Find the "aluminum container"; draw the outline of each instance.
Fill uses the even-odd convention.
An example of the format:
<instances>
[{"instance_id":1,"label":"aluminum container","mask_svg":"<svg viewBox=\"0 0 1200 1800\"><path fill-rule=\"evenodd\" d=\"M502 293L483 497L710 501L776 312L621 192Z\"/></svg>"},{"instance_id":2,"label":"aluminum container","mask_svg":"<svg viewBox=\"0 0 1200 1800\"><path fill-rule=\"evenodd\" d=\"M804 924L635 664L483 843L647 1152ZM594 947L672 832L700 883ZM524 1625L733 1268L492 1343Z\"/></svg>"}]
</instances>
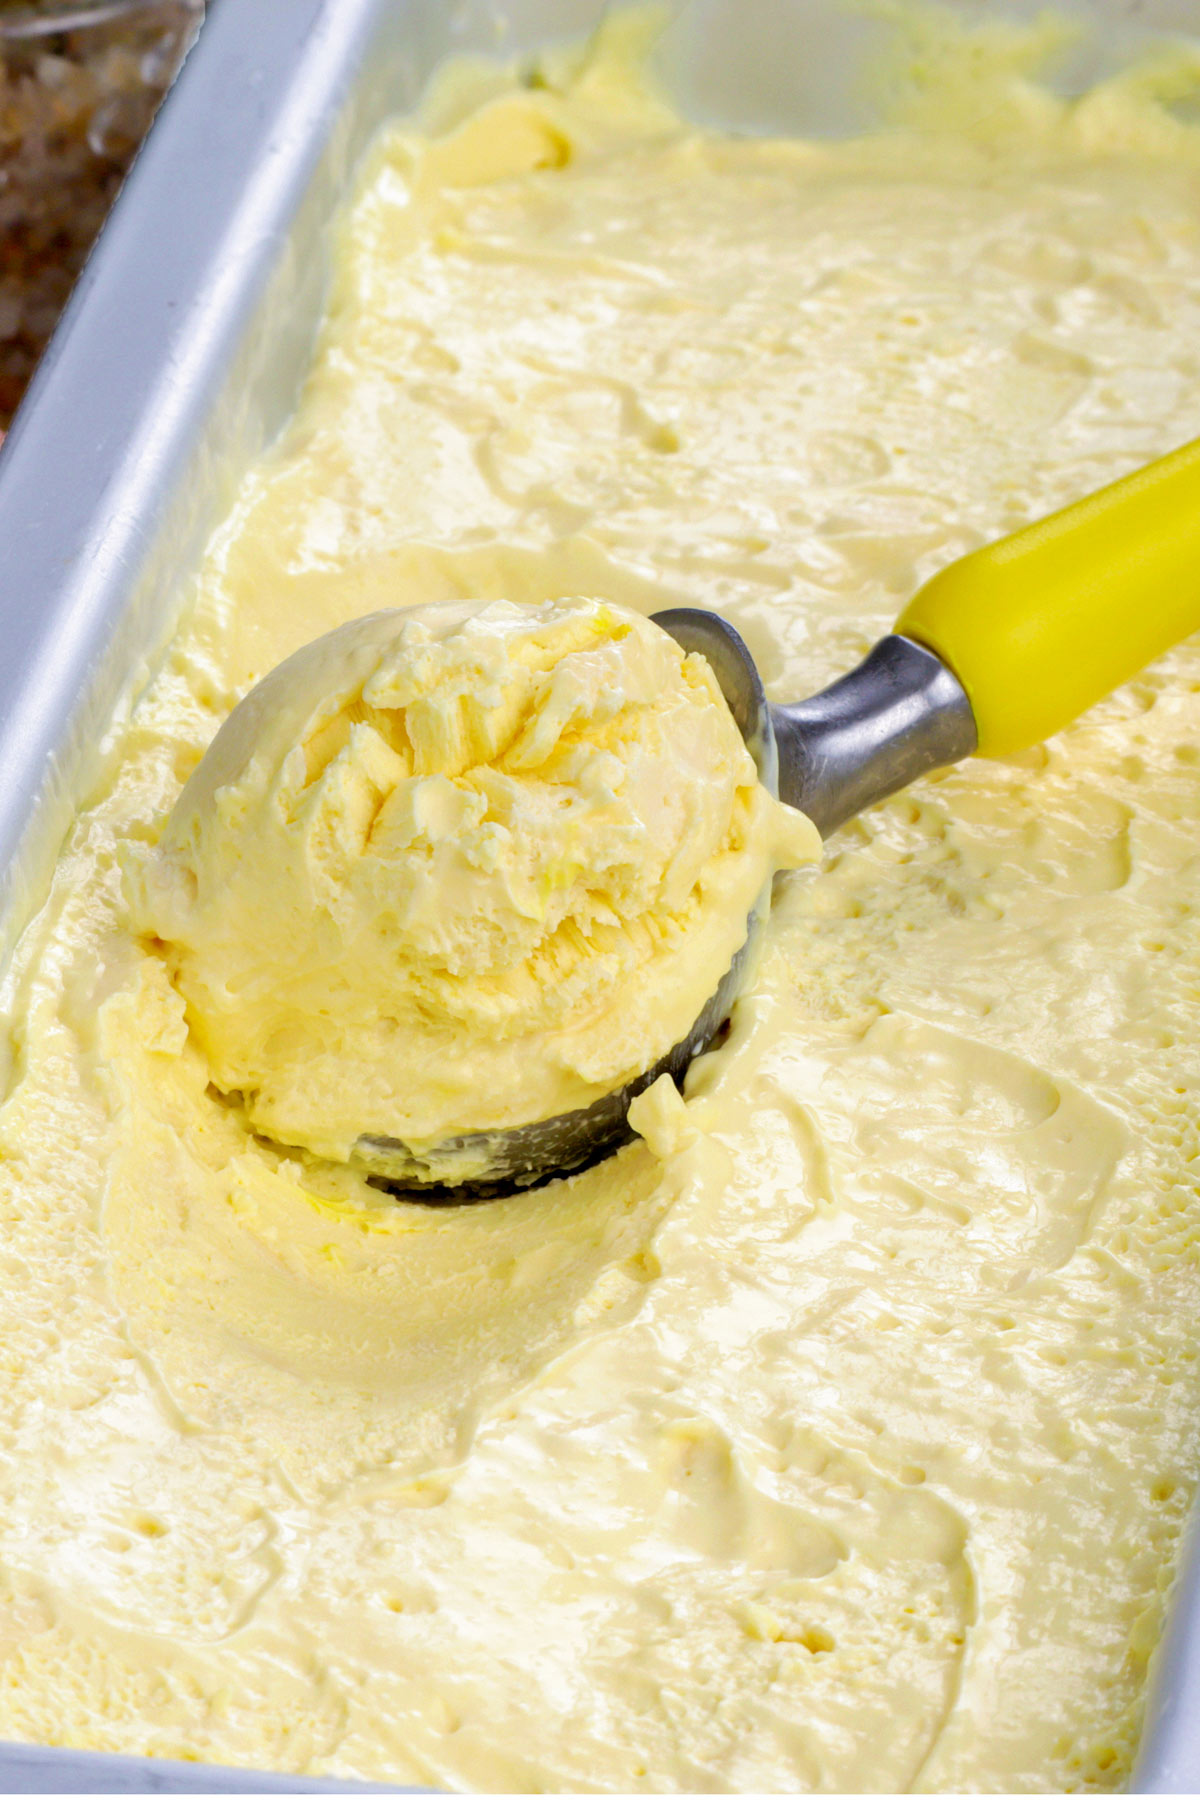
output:
<instances>
[{"instance_id":1,"label":"aluminum container","mask_svg":"<svg viewBox=\"0 0 1200 1800\"><path fill-rule=\"evenodd\" d=\"M174 630L190 573L245 468L290 415L310 353L329 276L330 223L362 151L386 116L412 108L435 65L457 51L509 56L586 32L606 9L602 0L211 0L209 17L119 199L0 455L0 893L10 932L43 898L58 848L77 808L97 785L128 710ZM825 0L696 0L679 5L659 51L664 72L692 117L735 130L841 135L871 124L859 71L886 26ZM1178 1582L1169 1628L1156 1660L1136 1789L1152 1792L1200 1791L1200 1559L1194 1546ZM14 1745L0 1748L0 1791L381 1791L183 1764ZM1158 34L1200 36L1200 0L1060 0L1086 27L1057 84L1080 90ZM1042 0L991 0L1008 17L1039 13Z\"/></svg>"}]
</instances>

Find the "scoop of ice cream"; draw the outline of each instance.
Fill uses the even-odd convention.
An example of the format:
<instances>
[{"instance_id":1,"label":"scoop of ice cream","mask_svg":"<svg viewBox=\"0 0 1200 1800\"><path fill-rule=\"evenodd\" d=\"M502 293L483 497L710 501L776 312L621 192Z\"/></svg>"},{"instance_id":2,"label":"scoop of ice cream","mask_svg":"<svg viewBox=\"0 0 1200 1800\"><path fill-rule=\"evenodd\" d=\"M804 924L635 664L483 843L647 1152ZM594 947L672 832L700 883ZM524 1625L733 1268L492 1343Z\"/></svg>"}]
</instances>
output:
<instances>
[{"instance_id":1,"label":"scoop of ice cream","mask_svg":"<svg viewBox=\"0 0 1200 1800\"><path fill-rule=\"evenodd\" d=\"M586 1105L643 1072L684 1036L746 937L748 916L773 869L812 858L819 842L810 824L766 793L710 669L644 617L597 599L570 598L535 606L451 604L369 615L310 644L269 674L233 712L179 798L158 846L130 868L129 891L138 928L158 940L217 1088L240 1097L255 1130L337 1161L348 1159L361 1133L399 1137L419 1154L450 1136L526 1123Z\"/></svg>"}]
</instances>

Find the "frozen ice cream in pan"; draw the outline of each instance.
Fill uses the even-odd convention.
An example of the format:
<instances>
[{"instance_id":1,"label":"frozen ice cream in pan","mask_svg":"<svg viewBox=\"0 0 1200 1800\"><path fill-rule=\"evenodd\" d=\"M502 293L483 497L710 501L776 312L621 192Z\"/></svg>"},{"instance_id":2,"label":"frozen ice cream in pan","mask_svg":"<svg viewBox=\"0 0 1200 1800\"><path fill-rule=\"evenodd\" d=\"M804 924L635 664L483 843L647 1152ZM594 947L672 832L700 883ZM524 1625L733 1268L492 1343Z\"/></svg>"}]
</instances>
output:
<instances>
[{"instance_id":1,"label":"frozen ice cream in pan","mask_svg":"<svg viewBox=\"0 0 1200 1800\"><path fill-rule=\"evenodd\" d=\"M1043 746L1036 741L1157 650L1177 513L1147 536L1127 516L1085 584L1148 581L1128 627L1056 640L1051 696L1001 663L1019 634L959 642L901 607L961 561L1194 436L1188 365L1194 287L1194 129L1171 109L1189 81L1186 49L1123 77L1092 67L1068 102L1030 74L1065 37L1049 24L927 33L906 64L917 124L880 138L748 142L686 129L619 55L545 56L520 79L464 70L417 127L390 126L338 234L337 293L294 424L291 383L308 362L332 166L412 93L409 27L395 7L262 4L251 49L219 8L161 126L209 171L189 206L151 143L0 471L0 512L13 602L4 767L23 794L53 738L66 847L39 911L49 861L16 864L37 917L12 956L12 1071L3 1112L6 1622L15 1636L0 1733L222 1763L465 1788L1114 1786L1131 1768L1151 1654L1194 1474L1189 912L1194 886L1194 647L1183 645ZM889 629L954 670L986 752L990 694L1021 700L1026 736L865 810L829 840L819 873L783 874L720 1052L636 1098L632 1140L595 1165L482 1205L424 1206L365 1178L348 1133L308 1146L270 1069L327 1082L313 983L354 984L379 1033L397 1000L371 977L382 945L411 978L402 998L436 1034L458 967L477 1036L502 1063L500 1021L585 1001L600 970L570 939L607 932L623 996L599 1042L648 1017L668 1052L682 1029L645 973L698 950L689 893L743 884L693 968L697 1009L728 967L765 874L815 848L743 702L759 695L735 637L673 643L651 615L729 620L776 706L836 683ZM768 64L824 105L842 80L825 21L786 8ZM1185 1675L1165 1669L1142 1783L1179 1771ZM169 571L208 535L199 500L226 517L168 649ZM559 930L561 990L521 987L503 952ZM288 883L255 917L248 872L273 844ZM252 300L294 216L297 233L265 328ZM413 1064L402 1101L456 1086L435 1055ZM203 757L254 689L279 703ZM395 867L393 917L380 907L370 841ZM771 35L739 14L722 66ZM468 663L490 691L483 709L450 703ZM578 1081L579 1057L529 1064L536 1081ZM60 726L107 754L86 779ZM247 446L286 428L243 476Z\"/></svg>"}]
</instances>

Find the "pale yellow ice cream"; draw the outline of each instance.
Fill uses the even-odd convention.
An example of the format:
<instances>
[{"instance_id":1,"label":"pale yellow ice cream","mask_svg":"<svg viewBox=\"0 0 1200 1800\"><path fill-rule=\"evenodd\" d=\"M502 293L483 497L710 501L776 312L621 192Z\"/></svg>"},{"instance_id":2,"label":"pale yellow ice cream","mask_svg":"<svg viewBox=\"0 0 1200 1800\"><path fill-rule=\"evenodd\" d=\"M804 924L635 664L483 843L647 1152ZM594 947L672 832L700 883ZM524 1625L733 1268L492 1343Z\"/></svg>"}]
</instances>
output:
<instances>
[{"instance_id":1,"label":"pale yellow ice cream","mask_svg":"<svg viewBox=\"0 0 1200 1800\"><path fill-rule=\"evenodd\" d=\"M775 870L819 854L816 830L767 793L710 669L640 614L608 602L570 596L533 606L452 604L373 614L317 639L266 677L234 711L183 792L155 852L132 864L130 886L135 924L158 942L215 1085L242 1100L249 1125L272 1138L345 1163L364 1134L399 1138L436 1178L489 1175L488 1146L438 1155L447 1139L545 1120L587 1105L640 1076L686 1036L748 937L748 921Z\"/></svg>"},{"instance_id":2,"label":"pale yellow ice cream","mask_svg":"<svg viewBox=\"0 0 1200 1800\"><path fill-rule=\"evenodd\" d=\"M673 1791L1113 1789L1129 1776L1152 1652L1200 1459L1200 936L1200 646L1187 644L1042 749L927 779L832 837L819 871L778 878L759 971L721 1049L635 1106L639 1138L608 1163L520 1198L449 1210L394 1203L349 1167L271 1145L220 1092L165 955L136 932L121 885L125 845L157 846L184 784L238 701L291 652L383 604L595 598L645 614L681 601L720 609L746 635L775 699L801 696L845 671L938 566L1200 432L1199 61L1186 50L1067 102L1032 78L1051 29L927 35L910 64L910 122L848 143L729 140L682 125L615 52L543 67L538 83L462 77L423 123L392 128L373 152L341 232L333 303L294 424L245 478L172 649L115 731L112 777L84 806L4 990L12 1068L0 1132L0 1736L463 1788Z\"/></svg>"}]
</instances>

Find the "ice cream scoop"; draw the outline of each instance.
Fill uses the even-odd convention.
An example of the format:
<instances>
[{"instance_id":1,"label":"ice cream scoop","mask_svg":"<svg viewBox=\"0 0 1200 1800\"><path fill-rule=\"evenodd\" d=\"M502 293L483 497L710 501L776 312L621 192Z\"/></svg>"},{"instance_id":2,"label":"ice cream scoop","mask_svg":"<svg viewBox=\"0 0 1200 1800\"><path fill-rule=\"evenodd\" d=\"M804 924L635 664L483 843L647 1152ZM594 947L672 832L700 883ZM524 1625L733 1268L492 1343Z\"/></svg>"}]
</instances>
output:
<instances>
[{"instance_id":1,"label":"ice cream scoop","mask_svg":"<svg viewBox=\"0 0 1200 1800\"><path fill-rule=\"evenodd\" d=\"M538 603L468 601L386 610L349 622L308 644L268 674L231 713L181 794L155 847L129 847L126 880L134 918L186 1005L190 1034L212 1081L259 1136L334 1163L350 1162L425 1185L511 1178L492 1150L528 1120L588 1112L688 1038L745 944L748 919L775 871L819 856L819 834L764 786L710 667L639 613L594 596L565 596Z\"/></svg>"},{"instance_id":2,"label":"ice cream scoop","mask_svg":"<svg viewBox=\"0 0 1200 1800\"><path fill-rule=\"evenodd\" d=\"M1014 752L1056 730L1200 622L1200 445L1192 445L1068 509L948 567L928 582L858 668L819 694L791 705L769 704L750 650L719 615L683 607L647 619L599 599L421 608L358 619L300 651L261 682L232 714L183 792L155 851L135 854L130 893L141 930L158 941L213 1079L262 1135L434 1199L478 1199L581 1167L627 1138L630 1103L664 1073L679 1079L720 1030L741 987L772 872L814 859L822 835L929 770L970 755Z\"/></svg>"},{"instance_id":3,"label":"ice cream scoop","mask_svg":"<svg viewBox=\"0 0 1200 1800\"><path fill-rule=\"evenodd\" d=\"M718 615L689 607L661 612L654 619L688 651L701 654L712 668L767 787L809 817L824 835L929 771L972 755L1003 756L1030 746L1061 728L1200 625L1200 441L1195 441L1073 505L949 565L919 589L895 625L852 672L811 698L792 704L769 704L753 657L739 634ZM583 1110L517 1127L489 1140L489 1171L500 1182L523 1185L590 1161L627 1137L629 1105L662 1073L680 1077L720 1030L739 989L750 943L743 947L688 1034L635 1080ZM406 1179L403 1147L374 1136L364 1148L376 1170Z\"/></svg>"}]
</instances>

